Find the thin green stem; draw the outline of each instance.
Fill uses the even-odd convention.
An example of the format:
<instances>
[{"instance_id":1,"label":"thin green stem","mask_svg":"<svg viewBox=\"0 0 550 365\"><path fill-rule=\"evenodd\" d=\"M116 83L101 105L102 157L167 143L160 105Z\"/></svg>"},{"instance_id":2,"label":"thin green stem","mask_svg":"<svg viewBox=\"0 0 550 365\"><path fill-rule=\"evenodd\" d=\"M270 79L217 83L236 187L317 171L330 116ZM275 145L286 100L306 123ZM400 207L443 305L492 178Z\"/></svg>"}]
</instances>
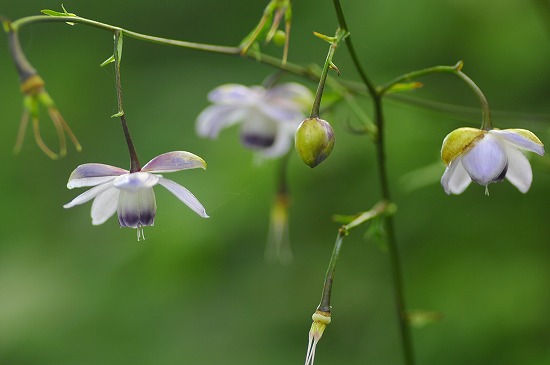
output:
<instances>
[{"instance_id":1,"label":"thin green stem","mask_svg":"<svg viewBox=\"0 0 550 365\"><path fill-rule=\"evenodd\" d=\"M5 19L1 19L5 30L7 34L10 53L20 79L21 84L31 77L37 74L37 72L27 59L24 53L21 48L18 32L14 30L13 26L9 21Z\"/></svg>"},{"instance_id":2,"label":"thin green stem","mask_svg":"<svg viewBox=\"0 0 550 365\"><path fill-rule=\"evenodd\" d=\"M395 85L399 83L412 80L416 78L436 73L456 73L462 66L462 61L459 61L456 65L452 66L436 66L428 68L407 73L396 78L378 88L377 89L378 93L383 96Z\"/></svg>"},{"instance_id":3,"label":"thin green stem","mask_svg":"<svg viewBox=\"0 0 550 365\"><path fill-rule=\"evenodd\" d=\"M364 83L373 98L377 93L375 84L370 80L363 68L360 66L360 62L358 58L350 36L346 37L346 45L352 58L352 60ZM339 24L341 29L347 32L350 32L339 0L333 0L334 5Z\"/></svg>"},{"instance_id":4,"label":"thin green stem","mask_svg":"<svg viewBox=\"0 0 550 365\"><path fill-rule=\"evenodd\" d=\"M482 111L482 124L481 129L488 130L492 129L492 120L488 102L485 96L479 87L475 83L474 81L461 71L464 62L460 61L453 66L436 66L408 73L400 76L378 88L377 91L380 96L384 96L393 86L399 83L412 80L416 78L436 73L450 73L455 75L467 84L479 99Z\"/></svg>"},{"instance_id":5,"label":"thin green stem","mask_svg":"<svg viewBox=\"0 0 550 365\"><path fill-rule=\"evenodd\" d=\"M482 122L481 129L488 130L492 129L492 120L488 102L487 99L481 90L475 83L474 81L461 71L459 69L455 74L461 79L471 88L478 98L480 102L482 111Z\"/></svg>"},{"instance_id":6,"label":"thin green stem","mask_svg":"<svg viewBox=\"0 0 550 365\"><path fill-rule=\"evenodd\" d=\"M394 292L404 359L405 364L410 365L414 365L414 356L410 331L407 315L404 295L402 273L392 216L388 215L384 219L391 265ZM382 199L386 201L391 201L391 192L390 192L385 154L385 141L384 118L382 104L382 94L380 94L374 84L367 75L355 51L353 45L351 36L347 36L346 42L351 58L361 78L372 97L374 106L374 115L375 123L378 129L378 138L376 142L377 160ZM344 30L349 31L341 5L339 0L333 0L334 5L340 26Z\"/></svg>"},{"instance_id":7,"label":"thin green stem","mask_svg":"<svg viewBox=\"0 0 550 365\"><path fill-rule=\"evenodd\" d=\"M56 16L42 15L25 17L12 22L11 29L15 32L19 30L25 26L37 23L47 23L51 22L58 23L76 23L112 32L119 31L125 36L142 41L163 45L173 46L207 52L237 56L241 56L241 47L231 47L199 43L184 41L152 36L132 31L116 26L76 16ZM313 81L317 81L321 75L317 72L315 72L310 68L287 62L283 63L280 59L254 51L249 50L246 55L247 58L261 63L266 64L293 74L307 78ZM363 86L352 82L344 82L345 87L356 92L364 91Z\"/></svg>"},{"instance_id":8,"label":"thin green stem","mask_svg":"<svg viewBox=\"0 0 550 365\"><path fill-rule=\"evenodd\" d=\"M336 265L343 242L343 238L349 234L349 231L357 227L366 222L383 215L393 214L396 209L395 205L386 201L383 201L376 204L371 210L364 212L355 218L350 222L340 227L338 233L335 244L327 270L324 283L321 300L317 310L328 313L331 313L331 295Z\"/></svg>"},{"instance_id":9,"label":"thin green stem","mask_svg":"<svg viewBox=\"0 0 550 365\"><path fill-rule=\"evenodd\" d=\"M332 60L336 50L340 41L347 36L346 31L340 30L342 29L337 29L335 36L331 40L330 47L324 64L322 69L320 78L318 86L310 115L310 118L318 118L320 113L320 106L323 93L328 73L328 71L331 67L333 65ZM324 36L317 35L326 40L329 38Z\"/></svg>"},{"instance_id":10,"label":"thin green stem","mask_svg":"<svg viewBox=\"0 0 550 365\"><path fill-rule=\"evenodd\" d=\"M331 312L331 298L332 286L337 262L343 242L343 238L347 235L347 231L341 227L338 232L334 247L329 264L325 277L321 300L319 305L317 308L318 311L329 313Z\"/></svg>"},{"instance_id":11,"label":"thin green stem","mask_svg":"<svg viewBox=\"0 0 550 365\"><path fill-rule=\"evenodd\" d=\"M227 54L240 54L240 48L236 47L229 47L214 45L190 42L158 37L148 35L132 31L119 27L96 21L76 16L59 16L39 15L22 18L12 22L12 27L16 32L22 27L33 23L50 22L66 22L82 24L113 32L118 31L122 32L126 36L136 39L152 43L181 47L204 51Z\"/></svg>"},{"instance_id":12,"label":"thin green stem","mask_svg":"<svg viewBox=\"0 0 550 365\"><path fill-rule=\"evenodd\" d=\"M116 91L117 97L118 113L114 116L119 116L121 121L122 126L130 157L131 164L130 171L132 173L140 171L141 167L133 141L129 131L123 108L121 80L120 73L120 65L122 50L122 32L118 30L115 30L114 35L114 59Z\"/></svg>"}]
</instances>

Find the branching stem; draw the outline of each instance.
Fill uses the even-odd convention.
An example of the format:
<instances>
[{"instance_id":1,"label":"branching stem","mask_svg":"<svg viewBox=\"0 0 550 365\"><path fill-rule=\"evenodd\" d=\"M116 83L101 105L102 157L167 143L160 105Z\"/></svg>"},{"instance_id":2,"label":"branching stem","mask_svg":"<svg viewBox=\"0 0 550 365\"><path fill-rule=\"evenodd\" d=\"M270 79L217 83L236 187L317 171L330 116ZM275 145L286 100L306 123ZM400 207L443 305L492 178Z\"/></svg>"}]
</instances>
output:
<instances>
[{"instance_id":1,"label":"branching stem","mask_svg":"<svg viewBox=\"0 0 550 365\"><path fill-rule=\"evenodd\" d=\"M414 365L414 356L409 324L408 322L404 294L402 272L392 215L388 215L384 219L387 238L388 249L390 258L393 282L394 294L401 338L404 361L406 365ZM391 194L389 185L385 155L385 141L384 118L382 104L382 95L378 90L375 85L367 75L358 57L352 42L351 36L346 37L346 44L352 60L363 82L367 88L372 98L374 106L374 118L378 131L378 137L376 141L377 162L382 198L385 201L391 201ZM334 5L340 26L343 30L349 31L343 11L339 0L333 0Z\"/></svg>"}]
</instances>

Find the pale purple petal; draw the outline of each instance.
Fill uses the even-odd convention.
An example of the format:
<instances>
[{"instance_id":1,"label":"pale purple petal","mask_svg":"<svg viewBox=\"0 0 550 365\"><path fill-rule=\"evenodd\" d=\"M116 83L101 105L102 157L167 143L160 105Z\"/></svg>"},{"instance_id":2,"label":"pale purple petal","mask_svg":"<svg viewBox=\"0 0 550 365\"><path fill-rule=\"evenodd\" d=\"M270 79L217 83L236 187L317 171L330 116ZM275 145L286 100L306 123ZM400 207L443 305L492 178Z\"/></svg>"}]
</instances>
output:
<instances>
[{"instance_id":1,"label":"pale purple petal","mask_svg":"<svg viewBox=\"0 0 550 365\"><path fill-rule=\"evenodd\" d=\"M108 165L96 163L90 163L78 166L70 175L67 186L70 190L77 187L94 186L106 182L118 176L128 173L128 171L120 168Z\"/></svg>"},{"instance_id":2,"label":"pale purple petal","mask_svg":"<svg viewBox=\"0 0 550 365\"><path fill-rule=\"evenodd\" d=\"M522 152L518 149L514 147L510 146L511 147L506 146L506 151L508 158L508 169L506 175L506 179L508 179L513 185L517 187L520 192L525 193L529 190L532 182L532 171L531 166L528 160Z\"/></svg>"},{"instance_id":3,"label":"pale purple petal","mask_svg":"<svg viewBox=\"0 0 550 365\"><path fill-rule=\"evenodd\" d=\"M87 202L94 198L105 191L113 187L113 182L107 182L96 186L81 194L75 198L70 202L62 206L67 209Z\"/></svg>"},{"instance_id":4,"label":"pale purple petal","mask_svg":"<svg viewBox=\"0 0 550 365\"><path fill-rule=\"evenodd\" d=\"M238 105L248 105L253 103L257 101L259 94L257 90L238 84L226 84L218 87L214 89L208 94L208 98L212 103L237 106Z\"/></svg>"},{"instance_id":5,"label":"pale purple petal","mask_svg":"<svg viewBox=\"0 0 550 365\"><path fill-rule=\"evenodd\" d=\"M504 139L508 142L519 148L534 152L540 155L544 155L544 147L543 145L532 140L521 134L521 130L492 130L488 132ZM524 131L527 133L532 135L532 133L528 131Z\"/></svg>"},{"instance_id":6,"label":"pale purple petal","mask_svg":"<svg viewBox=\"0 0 550 365\"><path fill-rule=\"evenodd\" d=\"M91 210L92 224L94 225L98 225L102 224L110 218L116 212L120 190L113 188L107 190L96 196L93 201Z\"/></svg>"},{"instance_id":7,"label":"pale purple petal","mask_svg":"<svg viewBox=\"0 0 550 365\"><path fill-rule=\"evenodd\" d=\"M215 139L223 128L229 127L245 119L248 113L248 108L241 108L230 105L212 105L203 110L198 116L196 124L196 131L199 136Z\"/></svg>"},{"instance_id":8,"label":"pale purple petal","mask_svg":"<svg viewBox=\"0 0 550 365\"><path fill-rule=\"evenodd\" d=\"M462 164L472 179L481 185L485 186L492 182L499 181L500 178L504 178L503 173L506 173L507 163L507 159L505 151L498 138L488 133L482 139L478 141L474 147L463 155L461 159Z\"/></svg>"},{"instance_id":9,"label":"pale purple petal","mask_svg":"<svg viewBox=\"0 0 550 365\"><path fill-rule=\"evenodd\" d=\"M265 103L261 103L259 106L261 111L267 116L271 119L279 123L299 123L305 118L305 114L298 108L283 107L276 105Z\"/></svg>"},{"instance_id":10,"label":"pale purple petal","mask_svg":"<svg viewBox=\"0 0 550 365\"><path fill-rule=\"evenodd\" d=\"M467 172L462 165L460 157L450 162L451 163L446 169L441 179L441 183L445 191L448 195L453 194L460 194L468 187L472 180Z\"/></svg>"},{"instance_id":11,"label":"pale purple petal","mask_svg":"<svg viewBox=\"0 0 550 365\"><path fill-rule=\"evenodd\" d=\"M171 180L165 178L159 177L159 184L163 186L173 194L195 212L199 215L204 218L208 218L209 217L206 212L204 207L192 193L187 189L175 182Z\"/></svg>"},{"instance_id":12,"label":"pale purple petal","mask_svg":"<svg viewBox=\"0 0 550 365\"><path fill-rule=\"evenodd\" d=\"M287 125L288 126L280 126L275 137L273 144L269 147L261 151L261 154L267 157L272 158L276 158L281 156L287 153L292 146L296 129L292 127Z\"/></svg>"},{"instance_id":13,"label":"pale purple petal","mask_svg":"<svg viewBox=\"0 0 550 365\"><path fill-rule=\"evenodd\" d=\"M152 188L148 188L133 192L121 190L118 201L117 212L120 227L125 227L138 228L144 226L149 226L153 225L156 212L156 202L154 192Z\"/></svg>"},{"instance_id":14,"label":"pale purple petal","mask_svg":"<svg viewBox=\"0 0 550 365\"><path fill-rule=\"evenodd\" d=\"M257 112L254 112L249 119L246 120L242 125L240 133L242 143L245 147L257 150L262 150L273 145L274 143L280 126L274 121Z\"/></svg>"},{"instance_id":15,"label":"pale purple petal","mask_svg":"<svg viewBox=\"0 0 550 365\"><path fill-rule=\"evenodd\" d=\"M158 183L159 176L146 172L137 172L120 176L114 179L113 183L116 188L129 192L136 192L142 189L147 189L151 188Z\"/></svg>"},{"instance_id":16,"label":"pale purple petal","mask_svg":"<svg viewBox=\"0 0 550 365\"><path fill-rule=\"evenodd\" d=\"M171 152L165 153L154 158L142 167L141 171L145 172L160 173L171 172L189 169L199 168L206 169L206 162L201 158L191 153L183 151L175 151Z\"/></svg>"},{"instance_id":17,"label":"pale purple petal","mask_svg":"<svg viewBox=\"0 0 550 365\"><path fill-rule=\"evenodd\" d=\"M266 94L266 100L269 100L273 98L280 99L292 100L297 101L313 101L313 95L311 91L306 87L300 84L296 83L287 83L275 86L268 90Z\"/></svg>"}]
</instances>

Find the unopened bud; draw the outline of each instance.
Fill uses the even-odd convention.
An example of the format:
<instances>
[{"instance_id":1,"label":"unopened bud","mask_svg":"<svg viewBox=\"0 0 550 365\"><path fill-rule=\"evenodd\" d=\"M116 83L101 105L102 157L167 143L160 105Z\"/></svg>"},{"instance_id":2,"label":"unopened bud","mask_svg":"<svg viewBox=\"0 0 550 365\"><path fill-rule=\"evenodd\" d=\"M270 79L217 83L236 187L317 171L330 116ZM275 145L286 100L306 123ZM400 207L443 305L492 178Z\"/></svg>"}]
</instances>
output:
<instances>
[{"instance_id":1,"label":"unopened bud","mask_svg":"<svg viewBox=\"0 0 550 365\"><path fill-rule=\"evenodd\" d=\"M296 132L295 141L295 147L302 161L312 168L324 161L331 153L334 147L335 136L332 128L328 122L319 118L308 118L301 123Z\"/></svg>"},{"instance_id":2,"label":"unopened bud","mask_svg":"<svg viewBox=\"0 0 550 365\"><path fill-rule=\"evenodd\" d=\"M281 46L285 45L286 39L286 33L282 30L277 30L274 35L273 38L274 45Z\"/></svg>"}]
</instances>

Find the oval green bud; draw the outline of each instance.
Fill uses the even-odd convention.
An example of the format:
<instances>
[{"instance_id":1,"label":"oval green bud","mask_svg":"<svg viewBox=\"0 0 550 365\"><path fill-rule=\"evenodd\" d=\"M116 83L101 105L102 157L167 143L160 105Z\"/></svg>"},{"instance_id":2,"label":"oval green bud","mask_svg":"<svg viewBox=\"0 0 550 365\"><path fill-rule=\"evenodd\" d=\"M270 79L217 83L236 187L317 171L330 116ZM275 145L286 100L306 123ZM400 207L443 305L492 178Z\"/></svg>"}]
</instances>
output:
<instances>
[{"instance_id":1,"label":"oval green bud","mask_svg":"<svg viewBox=\"0 0 550 365\"><path fill-rule=\"evenodd\" d=\"M331 153L334 147L335 137L333 129L328 122L319 118L308 118L301 123L296 132L295 139L295 146L298 153L303 162L312 168L324 161Z\"/></svg>"},{"instance_id":2,"label":"oval green bud","mask_svg":"<svg viewBox=\"0 0 550 365\"><path fill-rule=\"evenodd\" d=\"M286 39L286 33L282 30L277 30L274 35L273 38L274 45L281 46L285 45Z\"/></svg>"}]
</instances>

